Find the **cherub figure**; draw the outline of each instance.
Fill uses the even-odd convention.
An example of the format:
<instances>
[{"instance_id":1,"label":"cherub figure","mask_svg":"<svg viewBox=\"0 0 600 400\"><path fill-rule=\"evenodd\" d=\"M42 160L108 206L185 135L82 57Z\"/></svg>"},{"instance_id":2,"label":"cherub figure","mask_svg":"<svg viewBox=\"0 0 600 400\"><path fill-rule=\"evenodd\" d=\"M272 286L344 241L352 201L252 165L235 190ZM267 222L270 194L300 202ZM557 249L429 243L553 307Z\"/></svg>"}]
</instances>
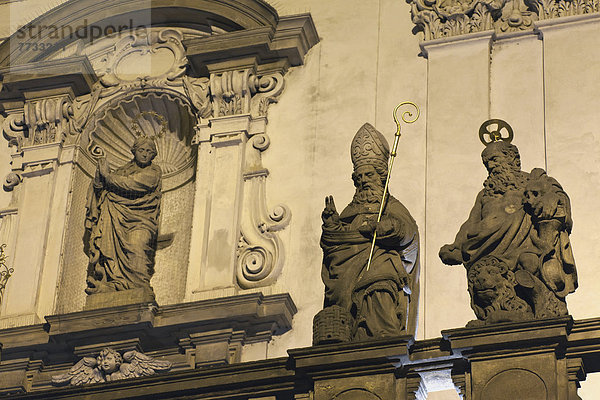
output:
<instances>
[{"instance_id":1,"label":"cherub figure","mask_svg":"<svg viewBox=\"0 0 600 400\"><path fill-rule=\"evenodd\" d=\"M157 360L134 350L126 352L122 355L118 352L110 348L104 348L96 358L92 357L85 357L75 364L68 373L51 377L53 385L64 385L68 384L75 386L92 383L105 382L137 377L153 375L158 372L167 372L172 366L171 362L163 360Z\"/></svg>"}]
</instances>

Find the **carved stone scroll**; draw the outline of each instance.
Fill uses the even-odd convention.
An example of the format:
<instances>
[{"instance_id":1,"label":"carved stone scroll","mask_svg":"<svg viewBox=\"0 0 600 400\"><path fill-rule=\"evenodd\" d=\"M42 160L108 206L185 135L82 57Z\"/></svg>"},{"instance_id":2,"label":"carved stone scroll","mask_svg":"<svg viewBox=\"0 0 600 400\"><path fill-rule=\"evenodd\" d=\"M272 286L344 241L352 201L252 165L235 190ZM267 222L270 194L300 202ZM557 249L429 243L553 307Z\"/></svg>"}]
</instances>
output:
<instances>
[{"instance_id":1,"label":"carved stone scroll","mask_svg":"<svg viewBox=\"0 0 600 400\"><path fill-rule=\"evenodd\" d=\"M19 108L7 110L5 119L2 127L4 136L9 142L9 146L16 146L19 150L23 147L58 142L62 142L65 136L73 130L73 111L71 97L66 94L55 96L29 100L24 103L23 108Z\"/></svg>"},{"instance_id":2,"label":"carved stone scroll","mask_svg":"<svg viewBox=\"0 0 600 400\"><path fill-rule=\"evenodd\" d=\"M226 71L219 73L212 73L210 79L210 94L213 106L213 117L219 117L233 115L250 113L254 116L266 116L268 105L276 100L283 90L284 84L283 75L280 73L275 73L263 75L258 75L254 73L253 68L245 68L240 70Z\"/></svg>"},{"instance_id":3,"label":"carved stone scroll","mask_svg":"<svg viewBox=\"0 0 600 400\"><path fill-rule=\"evenodd\" d=\"M262 169L249 169L244 176L244 210L240 225L241 231L238 245L236 274L238 284L245 289L261 286L265 286L273 282L280 271L284 261L283 246L277 232L283 229L289 224L291 217L291 212L285 204L279 204L269 211L266 204L266 179L269 171ZM253 136L248 142L247 153L255 153L253 158L257 159L262 151L266 150L269 144L268 137L264 134Z\"/></svg>"}]
</instances>

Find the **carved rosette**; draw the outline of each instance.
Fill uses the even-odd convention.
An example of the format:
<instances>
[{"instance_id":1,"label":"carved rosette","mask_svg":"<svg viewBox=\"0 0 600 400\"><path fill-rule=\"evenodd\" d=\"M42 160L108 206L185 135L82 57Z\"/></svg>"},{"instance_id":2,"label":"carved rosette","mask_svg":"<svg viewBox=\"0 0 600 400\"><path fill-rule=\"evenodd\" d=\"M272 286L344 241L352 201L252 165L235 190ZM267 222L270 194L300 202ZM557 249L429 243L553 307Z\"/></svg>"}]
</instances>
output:
<instances>
[{"instance_id":1,"label":"carved rosette","mask_svg":"<svg viewBox=\"0 0 600 400\"><path fill-rule=\"evenodd\" d=\"M497 32L508 32L532 29L534 21L568 16L600 12L600 0L457 0L406 0L411 6L412 21L416 26L414 30L424 32L424 40L429 40L489 30L493 30Z\"/></svg>"}]
</instances>

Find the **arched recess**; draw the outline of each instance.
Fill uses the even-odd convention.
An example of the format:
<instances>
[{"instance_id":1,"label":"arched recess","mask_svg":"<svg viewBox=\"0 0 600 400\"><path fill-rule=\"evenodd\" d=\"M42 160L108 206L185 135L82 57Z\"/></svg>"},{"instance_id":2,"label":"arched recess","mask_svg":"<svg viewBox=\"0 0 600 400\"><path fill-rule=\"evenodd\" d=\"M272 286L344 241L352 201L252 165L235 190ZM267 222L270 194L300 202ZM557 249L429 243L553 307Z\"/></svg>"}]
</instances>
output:
<instances>
[{"instance_id":1,"label":"arched recess","mask_svg":"<svg viewBox=\"0 0 600 400\"><path fill-rule=\"evenodd\" d=\"M35 19L29 26L68 26L82 24L103 28L133 18L148 16L141 23L145 28L126 29L97 37L52 37L49 30L22 39L18 31L0 46L0 111L4 115L3 135L15 149L8 189L14 188L19 223L10 234L18 243L12 251L16 270L8 285L4 315L11 326L40 322L45 315L78 311L84 307L85 267L87 261L81 239L86 192L95 164L95 140L101 148L103 123L125 116L152 130L170 119L154 110L186 116L184 132L172 132L182 146L173 176L165 176L166 195L187 199L189 206L181 207L181 200L164 209L163 221L172 209L186 218L188 238L164 225L164 255L168 246L181 246L174 260L182 270L162 269L179 278L179 285L156 289L159 305L236 294L274 284L285 261L283 245L279 232L289 224L291 213L284 204L268 207L265 194L268 171L262 165L261 153L270 146L266 131L268 106L284 91L284 76L290 66L302 65L305 53L319 40L309 14L279 17L271 6L260 0L203 0L113 1L72 0ZM115 166L126 157L127 140L121 140L120 148L110 155ZM22 296L11 297L11 285L31 294L31 303L22 302ZM17 44L21 41L50 44L37 52ZM131 139L131 121L124 122L117 137ZM129 104L132 114L122 111Z\"/></svg>"},{"instance_id":2,"label":"arched recess","mask_svg":"<svg viewBox=\"0 0 600 400\"><path fill-rule=\"evenodd\" d=\"M134 0L127 1L115 0L100 1L94 0L70 0L49 11L18 30L0 45L0 67L33 62L45 59L51 54L73 42L81 39L92 40L91 26L99 33L94 39L99 39L105 36L106 28L110 26L117 28L121 26L129 27L132 20L134 29L139 26L152 27L174 27L187 28L203 32L224 32L255 29L267 27L275 30L279 19L275 10L266 2L259 0ZM47 43L42 51L34 44ZM88 26L88 34L83 32L85 26Z\"/></svg>"}]
</instances>

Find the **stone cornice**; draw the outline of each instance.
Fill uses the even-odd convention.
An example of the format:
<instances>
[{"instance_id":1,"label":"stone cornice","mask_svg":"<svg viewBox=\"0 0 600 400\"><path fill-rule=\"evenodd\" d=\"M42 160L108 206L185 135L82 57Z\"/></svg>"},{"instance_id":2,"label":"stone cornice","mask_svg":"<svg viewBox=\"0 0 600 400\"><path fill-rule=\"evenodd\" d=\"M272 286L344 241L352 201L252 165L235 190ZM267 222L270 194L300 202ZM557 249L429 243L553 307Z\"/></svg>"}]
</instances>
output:
<instances>
[{"instance_id":1,"label":"stone cornice","mask_svg":"<svg viewBox=\"0 0 600 400\"><path fill-rule=\"evenodd\" d=\"M310 14L301 14L281 18L276 28L268 27L263 27L241 31L230 32L208 37L184 40L183 43L187 50L187 57L196 69L201 69L204 65L227 60L246 57L255 57L261 64L275 60L286 59L291 66L302 65L304 56L319 40L317 32Z\"/></svg>"},{"instance_id":2,"label":"stone cornice","mask_svg":"<svg viewBox=\"0 0 600 400\"><path fill-rule=\"evenodd\" d=\"M127 22L127 18L137 12L146 11L152 13L152 19L160 20L162 24L194 28L200 26L208 27L212 23L222 24L227 30L252 29L265 26L270 27L276 26L279 18L275 10L267 2L260 0L198 0L194 1L182 0L157 0L150 2L143 0L107 0L103 1L91 0L70 0L56 7L23 27L23 32L27 32L30 25L36 33L40 27L69 27L76 28L84 25L104 27L117 21L117 25ZM44 58L45 52L40 52L35 43L45 43L49 53L77 39L75 35L70 38L60 37L51 29L42 29L41 33L29 38L17 31L0 45L0 66L5 66L30 62ZM151 22L148 16L147 20L136 21L136 26L142 23L149 26ZM179 8L182 12L173 12Z\"/></svg>"},{"instance_id":3,"label":"stone cornice","mask_svg":"<svg viewBox=\"0 0 600 400\"><path fill-rule=\"evenodd\" d=\"M460 36L471 33L492 30L497 33L510 32L534 29L537 21L561 18L579 15L600 13L600 0L469 0L453 0L449 1L433 0L407 0L411 7L411 14L415 32L422 31L426 41L452 36Z\"/></svg>"},{"instance_id":4,"label":"stone cornice","mask_svg":"<svg viewBox=\"0 0 600 400\"><path fill-rule=\"evenodd\" d=\"M263 296L260 292L241 295L172 305L158 306L152 303L127 305L102 309L90 310L61 315L46 316L49 327L49 336L61 337L61 341L69 341L69 337L73 335L79 336L93 330L98 335L102 332L109 337L114 333L117 338L119 332L110 332L116 328L120 331L124 329L145 331L155 329L178 331L185 326L188 331L206 331L235 326L239 330L257 331L266 326L272 327L273 332L282 332L291 328L292 317L298 311L289 294L282 294ZM0 331L0 342L4 332ZM147 336L152 332L146 332Z\"/></svg>"},{"instance_id":5,"label":"stone cornice","mask_svg":"<svg viewBox=\"0 0 600 400\"><path fill-rule=\"evenodd\" d=\"M569 379L575 384L585 378L585 373L597 372L600 358L600 318L574 321L569 317L561 318L514 323L499 324L476 328L460 328L443 331L441 338L415 341L409 336L351 343L330 344L289 350L289 357L226 365L214 365L209 368L181 369L165 374L130 380L125 380L73 387L50 389L42 386L28 393L15 394L13 398L28 399L76 399L137 398L144 397L177 398L200 393L211 398L269 398L269 396L287 398L308 398L308 392L332 384L337 379L350 379L355 387L361 387L362 380L372 382L388 373L405 383L407 397L400 398L414 399L412 393L425 390L421 380L423 376L442 377L458 386L464 395L465 386L472 385L466 375L472 376L469 368L481 361L497 360L497 364L509 358L507 369L513 368L509 360L530 357L539 361L538 355L550 355L558 360L566 359ZM7 358L1 365L11 373L40 364L40 375L53 374L70 366L61 361L43 362L26 357L22 351ZM222 338L234 338L236 331L224 329L203 334L189 334L183 340L187 352L202 345L211 346ZM165 307L164 312L171 313L181 308L185 315L191 316L195 309L208 311L216 304L212 301ZM126 349L139 346L135 340L128 339L112 345ZM229 299L228 306L234 307L253 297L249 295ZM93 350L85 346L79 348L82 355Z\"/></svg>"},{"instance_id":6,"label":"stone cornice","mask_svg":"<svg viewBox=\"0 0 600 400\"><path fill-rule=\"evenodd\" d=\"M3 84L2 99L21 98L25 92L61 87L70 87L76 97L77 96L89 93L93 85L98 79L89 61L86 56L77 56L64 59L42 61L23 64L0 68L0 78Z\"/></svg>"}]
</instances>

